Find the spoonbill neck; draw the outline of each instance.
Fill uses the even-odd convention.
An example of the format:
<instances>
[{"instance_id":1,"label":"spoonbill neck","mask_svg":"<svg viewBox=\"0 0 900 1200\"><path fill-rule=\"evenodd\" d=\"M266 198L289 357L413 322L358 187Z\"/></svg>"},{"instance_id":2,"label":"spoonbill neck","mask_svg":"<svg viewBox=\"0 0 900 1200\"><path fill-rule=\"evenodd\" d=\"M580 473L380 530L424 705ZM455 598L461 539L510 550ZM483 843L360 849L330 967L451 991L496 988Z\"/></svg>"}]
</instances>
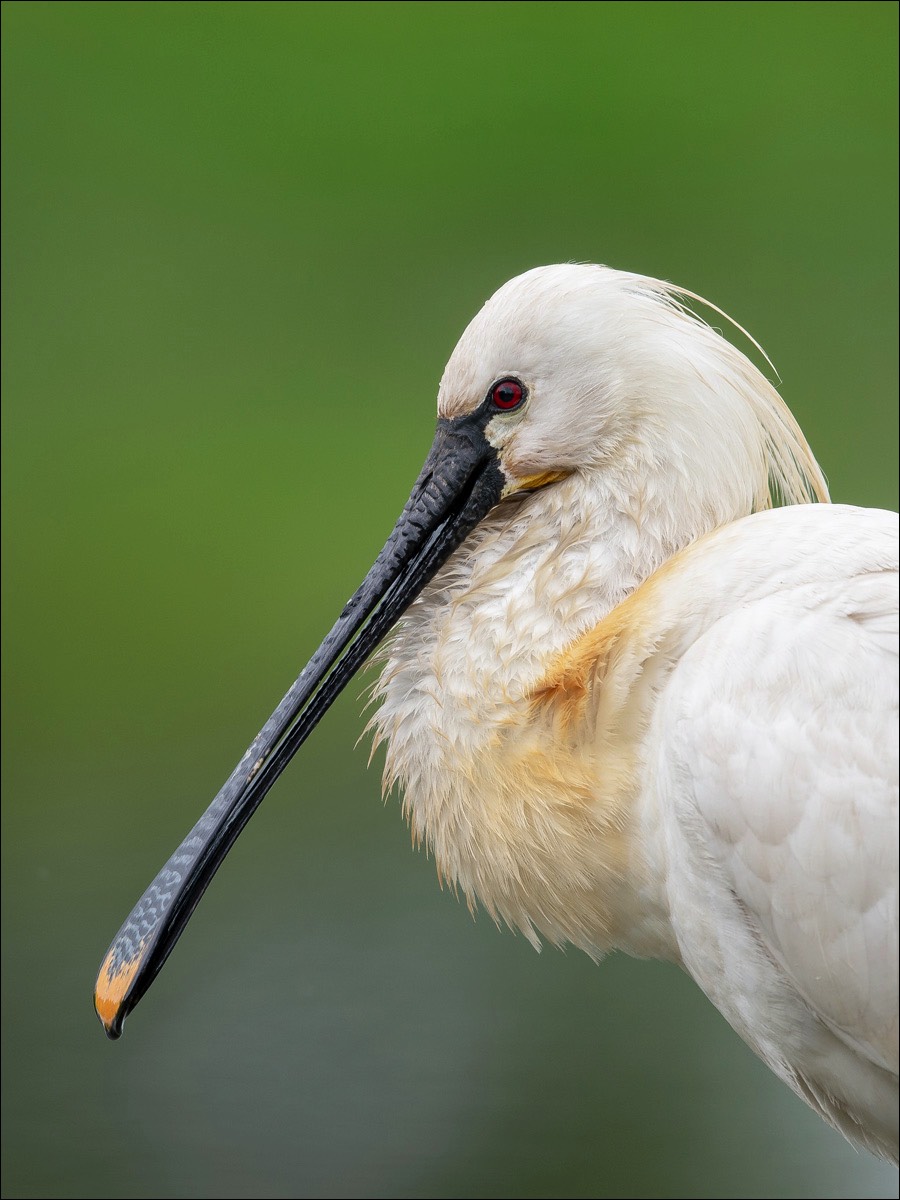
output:
<instances>
[{"instance_id":1,"label":"spoonbill neck","mask_svg":"<svg viewBox=\"0 0 900 1200\"><path fill-rule=\"evenodd\" d=\"M557 484L495 511L455 554L404 617L390 644L387 661L374 694L382 703L372 722L376 743L387 742L385 788L399 784L414 836L434 854L439 872L475 902L538 942L538 932L554 942L570 941L594 955L624 941L640 947L648 935L642 927L662 928L664 923L632 853L637 741L632 730L605 747L601 783L597 783L593 749L553 741L534 715L534 695L566 649L613 610L675 552L707 531L690 512L677 527L665 513L627 503L607 474L575 473ZM669 947L656 941L651 952L665 957Z\"/></svg>"}]
</instances>

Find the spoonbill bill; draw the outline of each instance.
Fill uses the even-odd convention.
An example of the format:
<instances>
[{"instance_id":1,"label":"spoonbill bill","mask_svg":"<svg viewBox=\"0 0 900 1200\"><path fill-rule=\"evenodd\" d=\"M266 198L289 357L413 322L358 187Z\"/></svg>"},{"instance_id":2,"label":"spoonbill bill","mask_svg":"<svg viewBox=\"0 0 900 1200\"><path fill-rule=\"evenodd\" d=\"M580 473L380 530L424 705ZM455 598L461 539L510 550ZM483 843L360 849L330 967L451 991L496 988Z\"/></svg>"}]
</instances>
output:
<instances>
[{"instance_id":1,"label":"spoonbill bill","mask_svg":"<svg viewBox=\"0 0 900 1200\"><path fill-rule=\"evenodd\" d=\"M435 441L394 530L358 591L203 816L147 889L112 944L99 972L94 1007L112 1038L157 975L222 860L272 784L349 679L393 626L376 694L375 741L386 744L385 787L400 786L415 839L429 846L440 873L470 900L532 940L575 944L597 959L614 949L679 963L774 1073L849 1140L897 1162L897 986L897 516L829 503L824 477L794 417L761 370L687 306L700 297L653 279L593 265L566 264L530 270L501 287L467 326L442 375Z\"/></svg>"}]
</instances>

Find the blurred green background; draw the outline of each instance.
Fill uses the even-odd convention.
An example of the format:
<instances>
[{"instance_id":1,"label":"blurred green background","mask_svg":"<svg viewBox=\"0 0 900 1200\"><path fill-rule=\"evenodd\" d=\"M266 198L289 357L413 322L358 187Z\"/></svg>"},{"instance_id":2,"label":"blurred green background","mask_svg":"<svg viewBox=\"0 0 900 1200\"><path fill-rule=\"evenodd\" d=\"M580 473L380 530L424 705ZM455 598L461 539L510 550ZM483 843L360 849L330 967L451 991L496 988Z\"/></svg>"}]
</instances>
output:
<instances>
[{"instance_id":1,"label":"blurred green background","mask_svg":"<svg viewBox=\"0 0 900 1200\"><path fill-rule=\"evenodd\" d=\"M457 336L484 299L508 277L538 263L588 259L673 279L721 304L764 344L840 501L896 505L896 5L892 3L99 3L4 4L4 998L5 1197L870 1197L895 1195L896 1174L846 1146L765 1070L686 977L658 964L532 950L441 892L425 855L413 855L394 800L380 804L378 763L367 772L358 686L352 686L261 809L120 1044L106 1043L89 1004L96 966L132 903L214 793L379 550L431 440L436 383Z\"/></svg>"}]
</instances>

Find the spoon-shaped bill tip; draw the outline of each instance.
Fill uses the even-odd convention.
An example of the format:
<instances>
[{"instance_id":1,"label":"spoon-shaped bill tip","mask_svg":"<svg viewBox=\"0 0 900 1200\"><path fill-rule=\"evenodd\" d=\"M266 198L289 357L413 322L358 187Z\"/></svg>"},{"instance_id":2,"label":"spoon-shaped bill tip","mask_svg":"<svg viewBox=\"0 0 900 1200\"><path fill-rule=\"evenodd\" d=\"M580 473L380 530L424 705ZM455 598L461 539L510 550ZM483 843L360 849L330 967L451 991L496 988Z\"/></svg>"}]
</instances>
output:
<instances>
[{"instance_id":1,"label":"spoon-shaped bill tip","mask_svg":"<svg viewBox=\"0 0 900 1200\"><path fill-rule=\"evenodd\" d=\"M94 990L94 1007L108 1037L114 1041L121 1035L125 1013L123 1003L131 985L139 970L144 957L144 943L140 943L131 959L124 957L119 946L111 947L100 968Z\"/></svg>"}]
</instances>

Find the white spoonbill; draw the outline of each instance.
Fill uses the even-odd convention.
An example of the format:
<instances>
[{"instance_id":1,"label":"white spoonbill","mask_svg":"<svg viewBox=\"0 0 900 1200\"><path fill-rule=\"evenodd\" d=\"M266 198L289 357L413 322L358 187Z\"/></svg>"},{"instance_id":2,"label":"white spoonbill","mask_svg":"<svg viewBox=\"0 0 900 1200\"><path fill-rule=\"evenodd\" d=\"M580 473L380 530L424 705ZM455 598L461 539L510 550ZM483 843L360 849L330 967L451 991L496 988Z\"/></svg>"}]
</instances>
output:
<instances>
[{"instance_id":1,"label":"white spoonbill","mask_svg":"<svg viewBox=\"0 0 900 1200\"><path fill-rule=\"evenodd\" d=\"M679 962L772 1071L850 1140L897 1161L897 517L885 512L826 504L826 484L802 433L777 392L747 358L684 306L691 294L652 279L589 264L535 268L501 287L464 331L440 382L436 439L395 530L339 620L199 822L147 890L113 943L99 973L95 1009L113 1038L165 961L220 862L278 774L370 651L399 619L377 689L376 740L387 743L385 786L400 785L414 836L430 847L442 878L534 942L572 943L598 958L612 949Z\"/></svg>"}]
</instances>

